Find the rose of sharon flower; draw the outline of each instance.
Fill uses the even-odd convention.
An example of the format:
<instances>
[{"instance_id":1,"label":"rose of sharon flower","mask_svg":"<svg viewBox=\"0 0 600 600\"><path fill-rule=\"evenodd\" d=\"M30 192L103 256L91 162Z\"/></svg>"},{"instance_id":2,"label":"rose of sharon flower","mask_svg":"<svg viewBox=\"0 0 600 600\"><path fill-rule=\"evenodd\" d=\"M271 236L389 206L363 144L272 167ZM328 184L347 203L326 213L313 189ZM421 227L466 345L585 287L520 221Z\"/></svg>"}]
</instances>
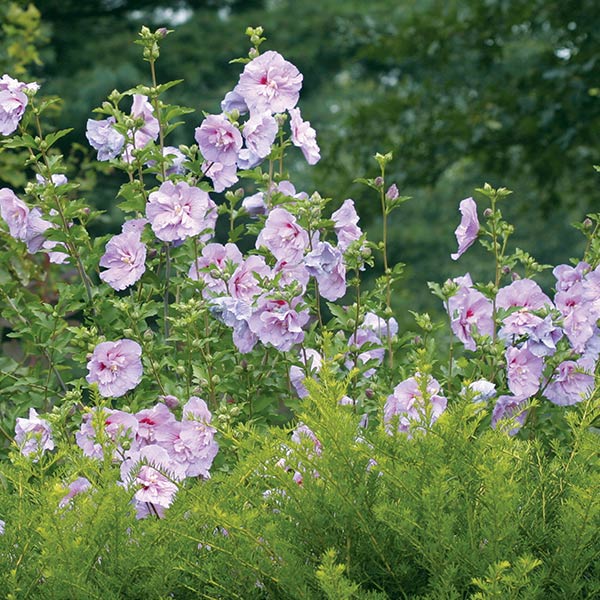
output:
<instances>
[{"instance_id":1,"label":"rose of sharon flower","mask_svg":"<svg viewBox=\"0 0 600 600\"><path fill-rule=\"evenodd\" d=\"M247 148L255 155L261 159L266 157L271 151L271 147L277 134L278 126L274 117L268 112L263 113L256 113L252 115L245 124L243 130L243 134Z\"/></svg>"},{"instance_id":2,"label":"rose of sharon flower","mask_svg":"<svg viewBox=\"0 0 600 600\"><path fill-rule=\"evenodd\" d=\"M43 454L45 451L54 449L54 443L52 437L52 432L50 424L45 420L40 418L37 412L34 408L30 408L28 418L17 418L15 429L15 442L19 447L24 456L36 455Z\"/></svg>"},{"instance_id":3,"label":"rose of sharon flower","mask_svg":"<svg viewBox=\"0 0 600 600\"><path fill-rule=\"evenodd\" d=\"M126 139L122 134L115 130L113 126L116 121L114 117L110 117L106 119L100 120L87 119L87 123L86 136L90 144L97 152L97 159L100 161L106 161L117 157L121 152Z\"/></svg>"},{"instance_id":4,"label":"rose of sharon flower","mask_svg":"<svg viewBox=\"0 0 600 600\"><path fill-rule=\"evenodd\" d=\"M477 206L473 199L470 197L461 201L459 207L462 217L461 222L455 231L455 235L459 246L456 253L451 254L452 260L457 260L476 240L480 227L477 214Z\"/></svg>"},{"instance_id":5,"label":"rose of sharon flower","mask_svg":"<svg viewBox=\"0 0 600 600\"><path fill-rule=\"evenodd\" d=\"M283 58L278 52L268 51L254 59L246 65L237 85L235 91L243 98L251 113L260 112L281 113L296 106L302 84L303 77L295 66Z\"/></svg>"},{"instance_id":6,"label":"rose of sharon flower","mask_svg":"<svg viewBox=\"0 0 600 600\"><path fill-rule=\"evenodd\" d=\"M88 373L86 380L90 383L97 383L100 394L105 397L118 397L133 389L140 383L143 371L141 359L141 346L136 342L129 339L122 339L115 342L108 341L98 344L95 348L91 358L87 365Z\"/></svg>"},{"instance_id":7,"label":"rose of sharon flower","mask_svg":"<svg viewBox=\"0 0 600 600\"><path fill-rule=\"evenodd\" d=\"M228 264L233 265L238 265L242 263L243 257L240 251L236 245L232 243L228 243L224 245L216 243L210 243L203 247L201 255L190 268L188 275L191 279L197 281L202 280L205 285L202 290L203 297L208 299L218 295L227 294L227 289L226 282L223 276L224 275Z\"/></svg>"},{"instance_id":8,"label":"rose of sharon flower","mask_svg":"<svg viewBox=\"0 0 600 600\"><path fill-rule=\"evenodd\" d=\"M297 224L296 218L283 208L278 207L271 211L256 241L256 248L263 246L270 250L277 260L284 260L290 263L297 263L301 261L308 247L309 241L308 234L301 226Z\"/></svg>"},{"instance_id":9,"label":"rose of sharon flower","mask_svg":"<svg viewBox=\"0 0 600 600\"><path fill-rule=\"evenodd\" d=\"M304 259L304 263L309 274L316 278L319 288L319 294L324 298L330 301L334 301L345 295L346 291L346 271L341 251L335 248L327 242L318 242L314 248Z\"/></svg>"},{"instance_id":10,"label":"rose of sharon flower","mask_svg":"<svg viewBox=\"0 0 600 600\"><path fill-rule=\"evenodd\" d=\"M235 184L238 180L237 173L237 169L235 164L229 165L225 165L219 162L213 162L205 161L201 167L203 174L210 178L215 192L219 193Z\"/></svg>"},{"instance_id":11,"label":"rose of sharon flower","mask_svg":"<svg viewBox=\"0 0 600 600\"><path fill-rule=\"evenodd\" d=\"M322 357L316 350L308 348L302 353L301 351L299 358L304 367L293 365L289 371L289 376L290 382L299 397L303 398L307 397L309 393L303 382L308 378L309 374L317 374L320 370L322 363Z\"/></svg>"},{"instance_id":12,"label":"rose of sharon flower","mask_svg":"<svg viewBox=\"0 0 600 600\"><path fill-rule=\"evenodd\" d=\"M340 208L331 215L334 225L334 230L338 238L338 247L343 253L347 250L351 243L361 238L362 232L358 225L359 217L356 211L353 200L347 198Z\"/></svg>"},{"instance_id":13,"label":"rose of sharon flower","mask_svg":"<svg viewBox=\"0 0 600 600\"><path fill-rule=\"evenodd\" d=\"M26 239L27 221L29 214L29 208L10 188L2 188L0 191L0 214L8 226L11 237L23 241Z\"/></svg>"},{"instance_id":14,"label":"rose of sharon flower","mask_svg":"<svg viewBox=\"0 0 600 600\"><path fill-rule=\"evenodd\" d=\"M169 181L164 181L158 190L150 194L146 208L146 215L157 238L166 242L180 241L192 236L197 235L206 230L214 230L217 217L217 210L215 204L206 192L183 181L176 183ZM201 241L205 241L211 237L212 233L208 232L200 237Z\"/></svg>"},{"instance_id":15,"label":"rose of sharon flower","mask_svg":"<svg viewBox=\"0 0 600 600\"><path fill-rule=\"evenodd\" d=\"M470 275L465 281L466 285L462 285L454 295L448 299L448 309L451 322L451 328L453 332L469 351L476 351L476 345L472 335L474 330L480 336L492 336L494 331L493 310L492 302L480 292L470 287Z\"/></svg>"},{"instance_id":16,"label":"rose of sharon flower","mask_svg":"<svg viewBox=\"0 0 600 600\"><path fill-rule=\"evenodd\" d=\"M200 126L195 129L195 139L198 144L203 157L208 161L220 163L225 166L236 164L238 153L242 146L242 136L239 130L223 115L209 115L203 121Z\"/></svg>"},{"instance_id":17,"label":"rose of sharon flower","mask_svg":"<svg viewBox=\"0 0 600 600\"><path fill-rule=\"evenodd\" d=\"M141 277L145 271L146 245L140 241L140 234L134 231L116 235L107 242L105 252L98 265L107 269L100 273L100 278L116 290L122 290L136 283Z\"/></svg>"},{"instance_id":18,"label":"rose of sharon flower","mask_svg":"<svg viewBox=\"0 0 600 600\"><path fill-rule=\"evenodd\" d=\"M528 279L523 279L515 281L509 285L500 289L496 297L496 308L509 309L515 307L522 307L531 310L538 310L544 308L544 306L553 307L552 301L543 292L538 284L532 280Z\"/></svg>"},{"instance_id":19,"label":"rose of sharon flower","mask_svg":"<svg viewBox=\"0 0 600 600\"><path fill-rule=\"evenodd\" d=\"M591 373L584 372L583 368L577 362L571 361L564 361L558 366L558 370L552 377L550 382L544 390L543 395L556 405L565 406L574 404L579 402L591 393L594 387L594 377Z\"/></svg>"},{"instance_id":20,"label":"rose of sharon flower","mask_svg":"<svg viewBox=\"0 0 600 600\"><path fill-rule=\"evenodd\" d=\"M426 392L428 397L426 402L422 392L419 379L423 376L418 374L414 377L408 378L397 385L392 394L388 397L384 407L384 422L388 433L393 434L392 426L394 418L398 418L397 431L410 434L411 422L423 423L429 426L433 425L445 410L447 405L447 399L439 394L441 385L432 376L427 376Z\"/></svg>"},{"instance_id":21,"label":"rose of sharon flower","mask_svg":"<svg viewBox=\"0 0 600 600\"><path fill-rule=\"evenodd\" d=\"M291 119L290 123L291 127L291 137L293 144L301 149L304 156L309 165L315 165L320 159L320 149L316 140L316 131L310 125L310 121L302 121L301 113L299 108L291 108L289 112Z\"/></svg>"},{"instance_id":22,"label":"rose of sharon flower","mask_svg":"<svg viewBox=\"0 0 600 600\"><path fill-rule=\"evenodd\" d=\"M543 369L543 358L536 356L525 347L519 348L509 347L506 352L507 371L508 387L513 394L521 398L529 398L537 392L540 386L540 380Z\"/></svg>"},{"instance_id":23,"label":"rose of sharon flower","mask_svg":"<svg viewBox=\"0 0 600 600\"><path fill-rule=\"evenodd\" d=\"M85 492L90 489L92 484L87 478L83 477L79 477L69 485L67 489L67 493L61 500L59 504L59 508L63 508L70 504L71 500L76 496Z\"/></svg>"},{"instance_id":24,"label":"rose of sharon flower","mask_svg":"<svg viewBox=\"0 0 600 600\"><path fill-rule=\"evenodd\" d=\"M16 130L24 114L28 101L28 96L23 92L27 89L35 92L38 88L36 83L26 84L18 81L5 74L0 79L0 135L10 135Z\"/></svg>"},{"instance_id":25,"label":"rose of sharon flower","mask_svg":"<svg viewBox=\"0 0 600 600\"><path fill-rule=\"evenodd\" d=\"M522 406L527 398L525 397L503 395L498 397L492 414L491 425L495 430L502 420L507 419L512 419L511 423L515 426L506 433L512 436L516 435L524 423L527 416L527 411L523 410Z\"/></svg>"},{"instance_id":26,"label":"rose of sharon flower","mask_svg":"<svg viewBox=\"0 0 600 600\"><path fill-rule=\"evenodd\" d=\"M154 109L147 96L139 94L134 94L131 112L132 117L143 120L142 126L137 128L133 131L133 147L129 146L126 152L130 156L132 148L139 149L144 148L150 141L158 139L160 128L158 120L154 115Z\"/></svg>"},{"instance_id":27,"label":"rose of sharon flower","mask_svg":"<svg viewBox=\"0 0 600 600\"><path fill-rule=\"evenodd\" d=\"M259 301L256 309L248 320L248 325L250 329L264 345L270 344L281 351L289 351L293 345L303 342L304 332L302 328L307 324L310 316L308 310L304 309L298 312L296 309L300 301L299 297L290 303L282 299L262 298Z\"/></svg>"}]
</instances>

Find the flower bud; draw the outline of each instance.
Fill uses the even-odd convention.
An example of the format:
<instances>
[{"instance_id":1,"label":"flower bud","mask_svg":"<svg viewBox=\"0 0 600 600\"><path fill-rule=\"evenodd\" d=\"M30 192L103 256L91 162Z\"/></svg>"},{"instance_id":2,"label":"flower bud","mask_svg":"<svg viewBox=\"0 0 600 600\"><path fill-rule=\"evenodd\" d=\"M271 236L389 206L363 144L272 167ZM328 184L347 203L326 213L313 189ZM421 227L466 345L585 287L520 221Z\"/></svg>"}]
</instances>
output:
<instances>
[{"instance_id":1,"label":"flower bud","mask_svg":"<svg viewBox=\"0 0 600 600\"><path fill-rule=\"evenodd\" d=\"M591 229L593 224L591 219L590 218L586 218L583 222L582 224L585 229Z\"/></svg>"},{"instance_id":2,"label":"flower bud","mask_svg":"<svg viewBox=\"0 0 600 600\"><path fill-rule=\"evenodd\" d=\"M389 200L396 200L399 196L399 192L397 187L396 184L392 184L388 189L386 193L386 198Z\"/></svg>"},{"instance_id":3,"label":"flower bud","mask_svg":"<svg viewBox=\"0 0 600 600\"><path fill-rule=\"evenodd\" d=\"M383 178L380 176L379 176L375 178L373 183L374 183L375 186L379 187L383 186L384 182Z\"/></svg>"},{"instance_id":4,"label":"flower bud","mask_svg":"<svg viewBox=\"0 0 600 600\"><path fill-rule=\"evenodd\" d=\"M259 51L255 48L254 47L249 50L248 55L250 59L253 59L259 56Z\"/></svg>"},{"instance_id":5,"label":"flower bud","mask_svg":"<svg viewBox=\"0 0 600 600\"><path fill-rule=\"evenodd\" d=\"M179 405L179 401L177 397L172 395L160 395L158 398L170 409L174 409L178 407Z\"/></svg>"},{"instance_id":6,"label":"flower bud","mask_svg":"<svg viewBox=\"0 0 600 600\"><path fill-rule=\"evenodd\" d=\"M492 209L490 208L486 208L483 213L484 217L489 218L493 213Z\"/></svg>"},{"instance_id":7,"label":"flower bud","mask_svg":"<svg viewBox=\"0 0 600 600\"><path fill-rule=\"evenodd\" d=\"M374 397L375 393L371 388L368 388L365 390L365 394L368 399L372 399Z\"/></svg>"}]
</instances>

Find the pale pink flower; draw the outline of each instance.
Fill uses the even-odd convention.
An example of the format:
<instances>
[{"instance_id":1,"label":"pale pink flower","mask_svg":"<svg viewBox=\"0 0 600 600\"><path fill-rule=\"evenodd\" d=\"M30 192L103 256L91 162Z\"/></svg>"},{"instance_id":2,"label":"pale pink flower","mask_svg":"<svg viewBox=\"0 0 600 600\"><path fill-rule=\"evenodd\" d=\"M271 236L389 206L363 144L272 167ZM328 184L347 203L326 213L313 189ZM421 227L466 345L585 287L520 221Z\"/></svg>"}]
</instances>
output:
<instances>
[{"instance_id":1,"label":"pale pink flower","mask_svg":"<svg viewBox=\"0 0 600 600\"><path fill-rule=\"evenodd\" d=\"M473 199L470 197L461 201L459 207L462 217L461 222L455 231L455 235L459 246L456 253L451 254L452 260L456 260L476 241L480 226L477 214L477 206Z\"/></svg>"},{"instance_id":2,"label":"pale pink flower","mask_svg":"<svg viewBox=\"0 0 600 600\"><path fill-rule=\"evenodd\" d=\"M320 159L320 149L316 140L316 131L310 125L310 121L302 121L301 113L299 108L291 108L289 112L291 119L290 123L291 127L291 137L293 144L301 149L304 156L309 165L315 165Z\"/></svg>"},{"instance_id":3,"label":"pale pink flower","mask_svg":"<svg viewBox=\"0 0 600 600\"><path fill-rule=\"evenodd\" d=\"M195 129L195 139L198 144L203 157L208 161L217 162L223 165L234 165L237 159L238 153L242 146L242 137L239 129L232 124L224 115L209 115L203 121L200 126Z\"/></svg>"},{"instance_id":4,"label":"pale pink flower","mask_svg":"<svg viewBox=\"0 0 600 600\"><path fill-rule=\"evenodd\" d=\"M202 281L205 285L202 289L202 294L204 298L208 298L227 293L227 287L226 280L224 276L228 265L238 265L242 263L243 257L240 251L236 245L231 243L224 245L216 243L209 243L202 250L201 255L194 264L190 267L188 276L195 281Z\"/></svg>"},{"instance_id":5,"label":"pale pink flower","mask_svg":"<svg viewBox=\"0 0 600 600\"><path fill-rule=\"evenodd\" d=\"M219 162L213 162L205 161L201 167L203 174L210 178L215 192L219 193L232 186L238 181L236 165L235 164L225 165Z\"/></svg>"},{"instance_id":6,"label":"pale pink flower","mask_svg":"<svg viewBox=\"0 0 600 600\"><path fill-rule=\"evenodd\" d=\"M581 365L574 361L564 361L558 367L557 372L554 373L549 383L544 390L543 395L555 404L561 406L572 405L581 401L587 397L594 390L595 379L593 374L585 371Z\"/></svg>"},{"instance_id":7,"label":"pale pink flower","mask_svg":"<svg viewBox=\"0 0 600 600\"><path fill-rule=\"evenodd\" d=\"M103 397L118 397L123 395L128 391L135 388L141 381L143 370L141 359L141 346L136 342L129 339L122 339L115 342L103 342L97 345L87 366L88 372L86 379L89 383L97 383L99 392Z\"/></svg>"},{"instance_id":8,"label":"pale pink flower","mask_svg":"<svg viewBox=\"0 0 600 600\"><path fill-rule=\"evenodd\" d=\"M199 239L204 242L213 235L217 217L217 209L215 204L206 192L183 181L176 183L169 181L164 181L158 190L150 194L146 208L146 215L157 238L169 242L179 241L202 233Z\"/></svg>"},{"instance_id":9,"label":"pale pink flower","mask_svg":"<svg viewBox=\"0 0 600 600\"><path fill-rule=\"evenodd\" d=\"M297 223L296 218L283 208L277 207L270 212L264 226L256 240L256 248L265 247L269 250L277 260L284 260L291 263L297 263L301 261L308 247L309 243L308 233Z\"/></svg>"},{"instance_id":10,"label":"pale pink flower","mask_svg":"<svg viewBox=\"0 0 600 600\"><path fill-rule=\"evenodd\" d=\"M122 290L136 283L142 276L145 271L146 245L141 242L139 233L132 231L114 236L107 242L104 255L100 259L99 266L107 269L100 273L100 278L116 290Z\"/></svg>"},{"instance_id":11,"label":"pale pink flower","mask_svg":"<svg viewBox=\"0 0 600 600\"><path fill-rule=\"evenodd\" d=\"M544 363L542 358L534 355L525 347L519 348L509 347L506 352L507 372L508 386L511 392L516 396L522 398L528 398L535 394L539 389Z\"/></svg>"},{"instance_id":12,"label":"pale pink flower","mask_svg":"<svg viewBox=\"0 0 600 600\"><path fill-rule=\"evenodd\" d=\"M356 211L353 200L347 198L340 208L331 215L334 225L334 230L338 238L338 247L343 253L347 250L351 243L361 238L362 232L358 225L359 217Z\"/></svg>"},{"instance_id":13,"label":"pale pink flower","mask_svg":"<svg viewBox=\"0 0 600 600\"><path fill-rule=\"evenodd\" d=\"M298 100L303 78L296 67L274 51L268 51L255 58L246 65L235 89L238 94L243 98L251 113L268 111L273 114L282 112L295 106Z\"/></svg>"},{"instance_id":14,"label":"pale pink flower","mask_svg":"<svg viewBox=\"0 0 600 600\"><path fill-rule=\"evenodd\" d=\"M246 143L246 147L260 159L264 158L270 154L272 145L275 140L278 130L278 126L273 116L268 112L252 114L244 126L243 131L243 135Z\"/></svg>"},{"instance_id":15,"label":"pale pink flower","mask_svg":"<svg viewBox=\"0 0 600 600\"><path fill-rule=\"evenodd\" d=\"M38 456L47 451L54 449L54 442L52 436L52 429L49 423L44 419L40 418L37 412L34 408L29 408L29 418L16 418L15 435L14 440L23 455L28 456L33 455Z\"/></svg>"}]
</instances>

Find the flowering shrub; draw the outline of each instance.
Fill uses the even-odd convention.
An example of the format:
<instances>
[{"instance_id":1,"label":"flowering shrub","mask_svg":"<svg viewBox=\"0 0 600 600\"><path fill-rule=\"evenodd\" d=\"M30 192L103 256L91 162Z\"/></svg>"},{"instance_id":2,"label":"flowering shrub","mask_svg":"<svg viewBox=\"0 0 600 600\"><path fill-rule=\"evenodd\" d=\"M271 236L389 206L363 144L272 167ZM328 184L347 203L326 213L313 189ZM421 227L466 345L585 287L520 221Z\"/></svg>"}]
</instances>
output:
<instances>
[{"instance_id":1,"label":"flowering shrub","mask_svg":"<svg viewBox=\"0 0 600 600\"><path fill-rule=\"evenodd\" d=\"M157 575L129 580L131 597L197 594L204 585L207 597L303 597L317 589L329 597L363 597L517 595L521 589L556 591L575 597L598 591L598 537L600 506L590 490L598 484L597 423L600 413L597 375L600 352L600 215L590 215L580 228L590 241L583 260L555 267L555 293L547 295L532 278L546 268L521 249L508 252L512 226L503 220L499 205L510 192L485 186L477 191L487 204L481 224L473 197L460 202L456 261L479 239L493 258L493 280L475 283L469 274L430 287L443 304L454 339L446 344L428 314L414 314L418 332L399 332L391 303L403 266L387 264L388 216L407 199L385 177L391 154L377 154L378 177L360 180L379 196L383 226L381 243L367 241L351 198L332 211L327 198L296 191L284 167L295 146L310 165L321 158L316 133L299 111L302 74L276 51L260 52L262 29L248 29L252 45L235 88L224 97L221 114L206 114L195 130L193 146L168 147L165 142L189 108L164 103L164 93L179 82L157 83L154 66L166 31L142 29L140 40L152 83L112 93L87 123L87 137L99 160L122 174L119 206L126 216L119 233L93 239L89 226L100 214L83 200L54 144L70 130L46 133L42 118L52 100L38 99L38 86L3 76L0 88L0 126L5 148L26 149L34 177L24 190L26 201L9 188L0 190L3 244L3 314L18 342L16 357L2 356L3 430L12 443L3 466L0 560L7 574L2 583L16 598L37 586L50 598L69 580L84 595L123 594L122 569L160 567ZM379 253L384 269L373 290L362 289L361 275ZM550 513L529 501L553 487ZM577 554L576 569L567 575L567 558L552 555L568 547ZM37 556L22 536L37 519ZM163 545L141 566L139 546ZM574 519L586 513L579 537L572 537ZM84 551L87 571L72 556Z\"/></svg>"}]
</instances>

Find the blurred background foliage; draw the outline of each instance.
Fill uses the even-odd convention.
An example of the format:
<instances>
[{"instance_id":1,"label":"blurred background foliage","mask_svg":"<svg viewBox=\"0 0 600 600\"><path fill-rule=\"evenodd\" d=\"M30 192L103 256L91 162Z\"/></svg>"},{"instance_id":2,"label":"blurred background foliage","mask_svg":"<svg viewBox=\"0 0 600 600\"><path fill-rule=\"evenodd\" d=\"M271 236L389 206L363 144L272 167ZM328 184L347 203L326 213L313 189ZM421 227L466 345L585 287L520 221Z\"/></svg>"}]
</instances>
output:
<instances>
[{"instance_id":1,"label":"blurred background foliage","mask_svg":"<svg viewBox=\"0 0 600 600\"><path fill-rule=\"evenodd\" d=\"M453 232L459 221L458 203L485 182L515 190L502 210L517 226L514 244L532 253L540 262L557 264L581 253L583 239L570 225L598 206L598 177L591 165L599 163L600 99L600 13L596 0L305 0L38 0L34 5L14 0L1 7L2 31L0 63L4 71L41 82L44 92L65 98L54 126L76 128L64 141L64 151L76 143L72 162L84 175L83 193L96 186L89 199L106 211L105 230L118 230L114 193L122 181L104 165L97 173L86 160L85 122L113 88L121 90L149 81L149 72L133 42L141 25L170 27L175 32L164 40L158 67L159 80L186 79L173 90L171 100L197 109L169 141L190 144L203 112L219 112L219 100L235 85L241 67L227 62L248 52L246 26L263 25L268 40L261 48L278 50L305 74L300 107L317 131L323 159L315 168L309 168L294 150L288 166L298 188L333 198L332 209L351 196L359 207L362 224L376 240L380 234L379 202L370 190L352 182L355 178L377 176L374 153L393 151L394 159L388 167L388 183L397 183L401 194L414 197L392 216L391 261L408 263L406 276L395 297L396 308L440 311L439 301L429 295L425 284L467 272L488 279L492 261L475 248L454 264L449 255L456 247ZM0 155L0 184L21 185L16 170L4 154ZM542 282L551 286L551 275Z\"/></svg>"}]
</instances>

